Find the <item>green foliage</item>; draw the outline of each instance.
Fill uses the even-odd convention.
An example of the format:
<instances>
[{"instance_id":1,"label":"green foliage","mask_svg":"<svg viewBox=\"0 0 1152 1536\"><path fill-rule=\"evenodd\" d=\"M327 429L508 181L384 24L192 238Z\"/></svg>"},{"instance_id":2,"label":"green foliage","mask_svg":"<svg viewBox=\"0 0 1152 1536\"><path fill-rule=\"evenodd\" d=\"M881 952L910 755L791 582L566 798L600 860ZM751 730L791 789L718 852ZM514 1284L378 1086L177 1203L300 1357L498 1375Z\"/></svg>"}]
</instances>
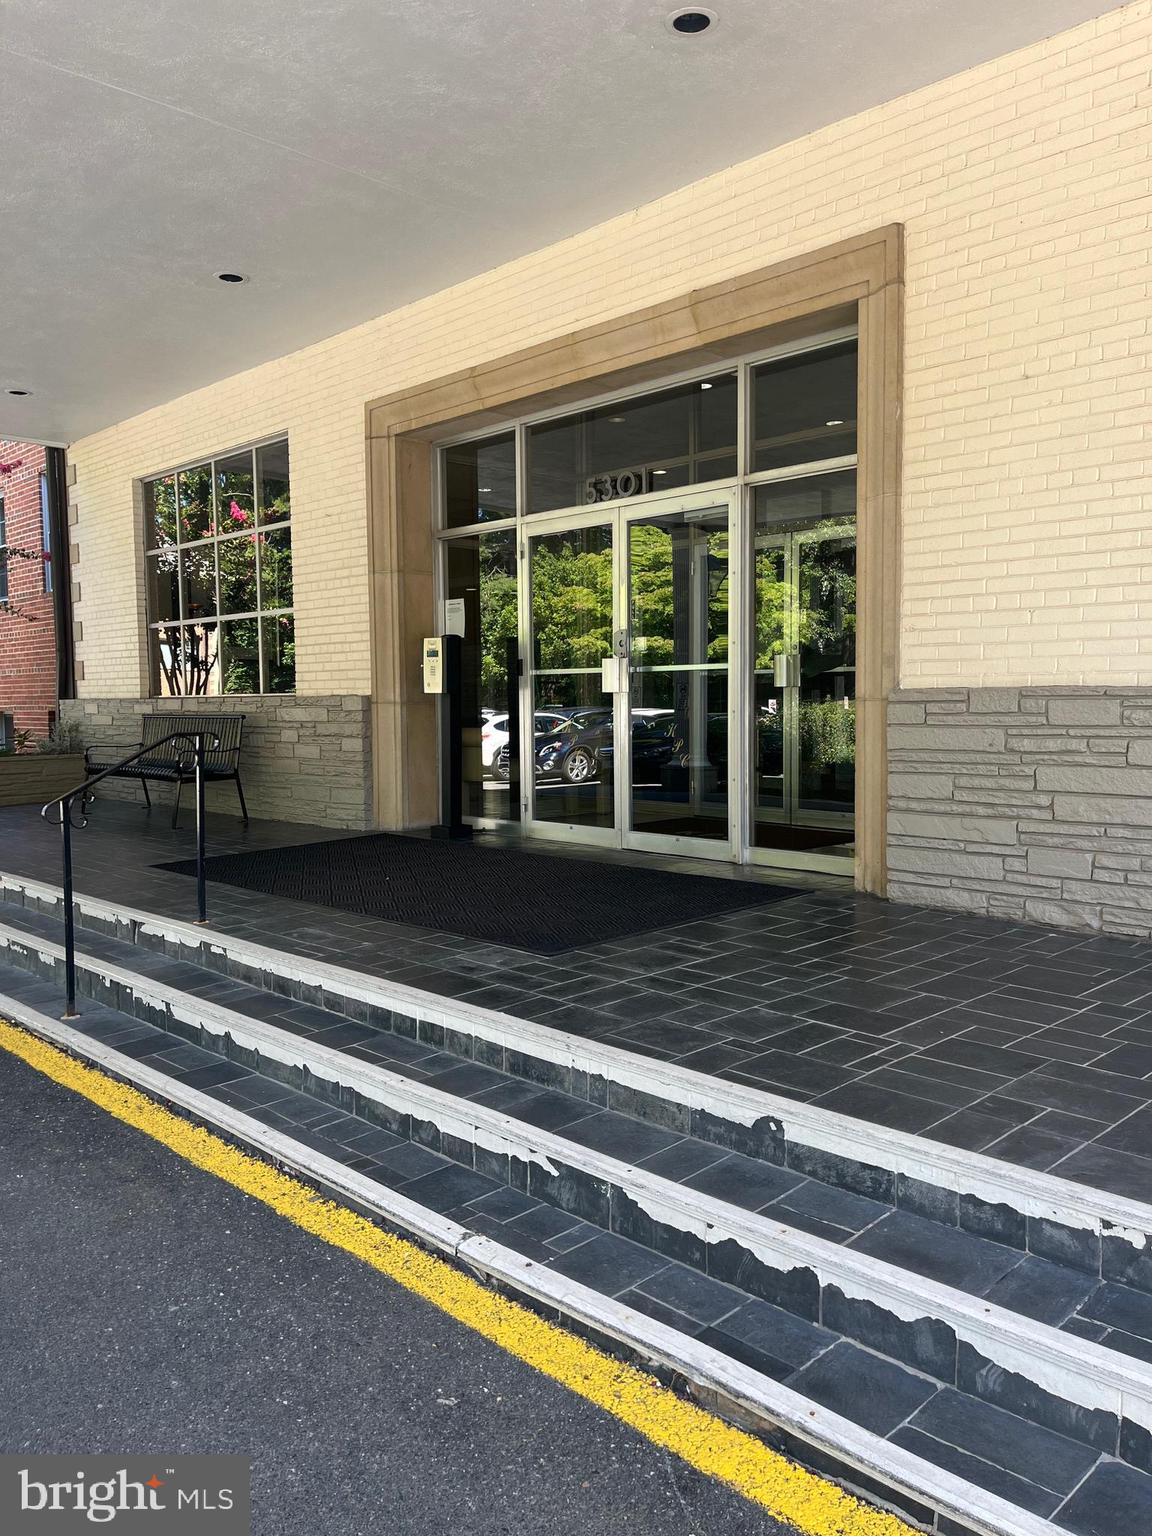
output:
<instances>
[{"instance_id":1,"label":"green foliage","mask_svg":"<svg viewBox=\"0 0 1152 1536\"><path fill-rule=\"evenodd\" d=\"M856 582L854 560L841 523L829 521L793 545L800 563L796 584L785 578L784 548L758 550L754 574L756 669L769 670L779 652L815 653L815 670L842 662L851 667L856 627ZM538 669L597 667L612 647L613 579L611 546L594 548L597 530L548 536L535 542L532 559L532 610ZM676 657L674 574L670 534L659 526L636 524L629 531L633 631L647 666L696 658ZM496 535L480 539L481 701L500 707L504 703L506 642L517 637L517 589L510 543ZM830 699L799 704L800 755L808 773L854 764L856 715L852 701ZM702 529L693 544L692 559L709 561L707 658L711 662L726 660L730 623L729 551L727 533ZM764 752L782 749L783 716L777 714L763 718L758 726Z\"/></svg>"},{"instance_id":2,"label":"green foliage","mask_svg":"<svg viewBox=\"0 0 1152 1536\"><path fill-rule=\"evenodd\" d=\"M80 755L84 751L79 726L73 722L66 723L57 721L46 735L38 738L30 729L15 732L9 745L0 747L0 757L9 757L17 755Z\"/></svg>"},{"instance_id":3,"label":"green foliage","mask_svg":"<svg viewBox=\"0 0 1152 1536\"><path fill-rule=\"evenodd\" d=\"M0 757L8 757L18 755L29 751L33 738L33 734L30 730L14 731L10 744L0 747Z\"/></svg>"},{"instance_id":4,"label":"green foliage","mask_svg":"<svg viewBox=\"0 0 1152 1536\"><path fill-rule=\"evenodd\" d=\"M805 765L817 769L837 765L854 765L856 755L855 744L856 713L854 705L841 700L830 699L800 704L799 725L801 760Z\"/></svg>"},{"instance_id":5,"label":"green foliage","mask_svg":"<svg viewBox=\"0 0 1152 1536\"><path fill-rule=\"evenodd\" d=\"M506 539L502 534L479 539L480 559L479 587L481 646L481 702L498 708L503 706L506 681L507 641L517 637L517 584L515 572L507 570L507 561L515 558Z\"/></svg>"},{"instance_id":6,"label":"green foliage","mask_svg":"<svg viewBox=\"0 0 1152 1536\"><path fill-rule=\"evenodd\" d=\"M843 539L836 536L843 524L829 521L810 530L818 537L796 541L800 567L798 575L799 605L793 610L792 583L785 580L785 558L783 546L757 550L755 565L756 670L771 669L776 654L806 649L827 653L854 646L856 623L856 580L854 559L846 559Z\"/></svg>"},{"instance_id":7,"label":"green foliage","mask_svg":"<svg viewBox=\"0 0 1152 1536\"><path fill-rule=\"evenodd\" d=\"M613 604L611 544L602 549L581 549L581 533L553 536L536 544L532 561L533 634L538 668L542 670L573 667L596 667L611 652ZM600 530L592 530L590 537L596 539Z\"/></svg>"},{"instance_id":8,"label":"green foliage","mask_svg":"<svg viewBox=\"0 0 1152 1536\"><path fill-rule=\"evenodd\" d=\"M52 726L46 736L40 738L36 743L36 752L46 755L78 755L84 751L79 724L75 722L65 722L57 720Z\"/></svg>"}]
</instances>

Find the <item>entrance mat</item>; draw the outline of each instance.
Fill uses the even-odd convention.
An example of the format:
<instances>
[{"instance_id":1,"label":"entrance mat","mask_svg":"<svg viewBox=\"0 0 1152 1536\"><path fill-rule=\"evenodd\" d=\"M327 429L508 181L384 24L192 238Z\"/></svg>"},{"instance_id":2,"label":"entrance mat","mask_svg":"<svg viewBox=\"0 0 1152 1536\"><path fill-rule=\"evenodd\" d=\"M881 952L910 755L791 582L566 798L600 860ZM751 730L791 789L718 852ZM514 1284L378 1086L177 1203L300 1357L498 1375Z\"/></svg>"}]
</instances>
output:
<instances>
[{"instance_id":1,"label":"entrance mat","mask_svg":"<svg viewBox=\"0 0 1152 1536\"><path fill-rule=\"evenodd\" d=\"M623 865L473 844L444 842L396 834L375 835L217 856L206 860L207 879L253 891L544 954L555 954L668 926L710 918L796 896L797 890L760 882L660 872ZM192 877L196 871L194 859L154 866Z\"/></svg>"}]
</instances>

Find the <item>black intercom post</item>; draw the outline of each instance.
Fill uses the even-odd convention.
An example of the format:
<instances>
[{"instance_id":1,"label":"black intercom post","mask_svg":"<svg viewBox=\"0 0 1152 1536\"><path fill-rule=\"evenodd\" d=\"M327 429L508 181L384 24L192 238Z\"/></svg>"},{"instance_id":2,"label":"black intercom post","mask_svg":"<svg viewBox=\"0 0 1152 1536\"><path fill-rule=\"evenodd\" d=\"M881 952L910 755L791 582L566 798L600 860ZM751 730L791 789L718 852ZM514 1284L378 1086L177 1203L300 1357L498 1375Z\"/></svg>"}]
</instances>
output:
<instances>
[{"instance_id":1,"label":"black intercom post","mask_svg":"<svg viewBox=\"0 0 1152 1536\"><path fill-rule=\"evenodd\" d=\"M441 821L430 830L433 838L445 840L470 840L474 829L463 820L463 689L461 639L458 635L450 634L426 639L424 643L424 684L426 692L439 694L440 781Z\"/></svg>"}]
</instances>

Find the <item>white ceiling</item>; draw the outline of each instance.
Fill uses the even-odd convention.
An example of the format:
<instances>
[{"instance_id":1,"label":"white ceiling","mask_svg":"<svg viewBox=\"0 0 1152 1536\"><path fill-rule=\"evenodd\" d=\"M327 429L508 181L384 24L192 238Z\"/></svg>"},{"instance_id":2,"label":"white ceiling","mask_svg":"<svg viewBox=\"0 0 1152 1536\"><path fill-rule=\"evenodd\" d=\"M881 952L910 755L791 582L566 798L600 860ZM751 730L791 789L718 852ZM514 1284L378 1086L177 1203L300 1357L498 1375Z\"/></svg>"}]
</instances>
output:
<instances>
[{"instance_id":1,"label":"white ceiling","mask_svg":"<svg viewBox=\"0 0 1152 1536\"><path fill-rule=\"evenodd\" d=\"M1114 8L1111 0L710 0L719 23L696 39L673 35L664 23L674 4L657 0L4 0L0 5L0 436L63 442L502 263L823 125ZM213 279L220 269L250 273L250 283L229 288ZM5 394L13 386L33 391L24 401Z\"/></svg>"}]
</instances>

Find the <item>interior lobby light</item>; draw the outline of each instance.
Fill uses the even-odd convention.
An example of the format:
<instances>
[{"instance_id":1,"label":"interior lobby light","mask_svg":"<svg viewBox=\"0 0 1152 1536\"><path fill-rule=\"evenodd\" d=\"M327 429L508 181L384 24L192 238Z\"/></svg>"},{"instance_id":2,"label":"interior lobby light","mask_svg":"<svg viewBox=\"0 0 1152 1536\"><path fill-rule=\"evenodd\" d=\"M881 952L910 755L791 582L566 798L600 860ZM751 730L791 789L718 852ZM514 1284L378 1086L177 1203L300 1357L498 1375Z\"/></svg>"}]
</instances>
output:
<instances>
[{"instance_id":1,"label":"interior lobby light","mask_svg":"<svg viewBox=\"0 0 1152 1536\"><path fill-rule=\"evenodd\" d=\"M831 420L827 420L825 425L829 427L834 427L844 425L844 421L841 419L835 419Z\"/></svg>"},{"instance_id":2,"label":"interior lobby light","mask_svg":"<svg viewBox=\"0 0 1152 1536\"><path fill-rule=\"evenodd\" d=\"M705 381L701 383L701 389L704 390L712 389L713 385L711 382Z\"/></svg>"}]
</instances>

